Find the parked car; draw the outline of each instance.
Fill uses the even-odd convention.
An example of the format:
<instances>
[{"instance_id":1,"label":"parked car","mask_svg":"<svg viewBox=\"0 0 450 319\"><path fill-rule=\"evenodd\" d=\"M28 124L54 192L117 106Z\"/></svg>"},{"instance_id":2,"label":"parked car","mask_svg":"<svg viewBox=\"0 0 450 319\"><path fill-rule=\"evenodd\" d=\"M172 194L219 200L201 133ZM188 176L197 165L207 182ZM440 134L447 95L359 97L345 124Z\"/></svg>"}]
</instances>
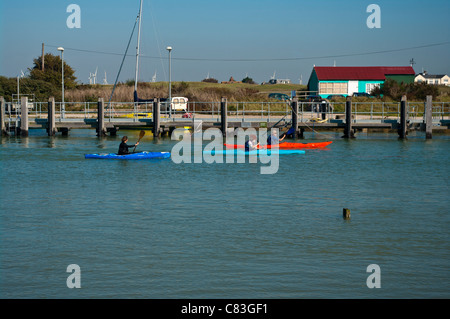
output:
<instances>
[{"instance_id":1,"label":"parked car","mask_svg":"<svg viewBox=\"0 0 450 319\"><path fill-rule=\"evenodd\" d=\"M287 101L291 98L286 94L278 93L271 93L267 96L270 98L278 99L279 100L283 101Z\"/></svg>"},{"instance_id":2,"label":"parked car","mask_svg":"<svg viewBox=\"0 0 450 319\"><path fill-rule=\"evenodd\" d=\"M310 95L306 98L305 102L320 102L324 99L319 95Z\"/></svg>"},{"instance_id":3,"label":"parked car","mask_svg":"<svg viewBox=\"0 0 450 319\"><path fill-rule=\"evenodd\" d=\"M318 95L310 95L305 99L300 102L309 102L304 104L303 105L303 111L310 112L331 112L333 109L333 107L327 99L325 99Z\"/></svg>"},{"instance_id":4,"label":"parked car","mask_svg":"<svg viewBox=\"0 0 450 319\"><path fill-rule=\"evenodd\" d=\"M327 98L328 100L336 98L345 98L345 96L343 95L338 94L334 94L332 95L328 95Z\"/></svg>"},{"instance_id":5,"label":"parked car","mask_svg":"<svg viewBox=\"0 0 450 319\"><path fill-rule=\"evenodd\" d=\"M369 94L364 92L358 92L356 93L357 92L353 93L353 97L373 97Z\"/></svg>"}]
</instances>

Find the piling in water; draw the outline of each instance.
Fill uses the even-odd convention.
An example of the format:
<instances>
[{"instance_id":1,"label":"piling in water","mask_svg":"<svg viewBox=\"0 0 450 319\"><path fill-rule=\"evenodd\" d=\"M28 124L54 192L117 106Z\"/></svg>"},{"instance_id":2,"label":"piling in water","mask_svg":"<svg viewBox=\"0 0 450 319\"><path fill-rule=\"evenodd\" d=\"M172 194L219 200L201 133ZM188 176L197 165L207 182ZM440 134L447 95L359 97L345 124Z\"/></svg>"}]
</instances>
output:
<instances>
[{"instance_id":1,"label":"piling in water","mask_svg":"<svg viewBox=\"0 0 450 319\"><path fill-rule=\"evenodd\" d=\"M350 219L350 210L348 208L344 208L343 211L343 218L346 220Z\"/></svg>"},{"instance_id":2,"label":"piling in water","mask_svg":"<svg viewBox=\"0 0 450 319\"><path fill-rule=\"evenodd\" d=\"M352 102L351 97L347 97L345 109L345 123L344 134L343 138L353 138L355 137L354 134L352 127Z\"/></svg>"},{"instance_id":3,"label":"piling in water","mask_svg":"<svg viewBox=\"0 0 450 319\"><path fill-rule=\"evenodd\" d=\"M7 136L8 134L6 130L5 119L5 101L3 96L1 96L0 99L0 114L1 132L1 136Z\"/></svg>"},{"instance_id":4,"label":"piling in water","mask_svg":"<svg viewBox=\"0 0 450 319\"><path fill-rule=\"evenodd\" d=\"M406 139L407 137L407 99L406 95L403 95L401 100L400 107L400 120L398 132L400 140L401 139Z\"/></svg>"},{"instance_id":5,"label":"piling in water","mask_svg":"<svg viewBox=\"0 0 450 319\"><path fill-rule=\"evenodd\" d=\"M50 97L48 103L48 113L47 130L48 136L54 136L57 131L55 121L55 99L52 97Z\"/></svg>"},{"instance_id":6,"label":"piling in water","mask_svg":"<svg viewBox=\"0 0 450 319\"><path fill-rule=\"evenodd\" d=\"M159 99L155 97L153 100L153 130L152 132L154 137L159 137L160 135L161 128L160 127L160 99Z\"/></svg>"},{"instance_id":7,"label":"piling in water","mask_svg":"<svg viewBox=\"0 0 450 319\"><path fill-rule=\"evenodd\" d=\"M227 99L223 97L222 97L220 106L221 110L221 129L223 137L225 138L227 133L228 124L227 111L228 111L227 104Z\"/></svg>"},{"instance_id":8,"label":"piling in water","mask_svg":"<svg viewBox=\"0 0 450 319\"><path fill-rule=\"evenodd\" d=\"M100 98L99 97L97 105L98 104L97 123L97 135L98 137L102 137L106 136L106 132L104 118L104 102L103 98Z\"/></svg>"},{"instance_id":9,"label":"piling in water","mask_svg":"<svg viewBox=\"0 0 450 319\"><path fill-rule=\"evenodd\" d=\"M27 137L29 133L28 128L29 130L28 115L28 98L26 97L21 97L21 103L20 122L20 135L24 137Z\"/></svg>"},{"instance_id":10,"label":"piling in water","mask_svg":"<svg viewBox=\"0 0 450 319\"><path fill-rule=\"evenodd\" d=\"M433 126L432 119L432 96L428 95L426 98L425 107L425 123L426 139L432 139L432 124Z\"/></svg>"},{"instance_id":11,"label":"piling in water","mask_svg":"<svg viewBox=\"0 0 450 319\"><path fill-rule=\"evenodd\" d=\"M291 114L292 120L292 126L294 129L293 138L296 139L299 137L298 130L298 98L296 97L292 99L291 106L291 110L292 116Z\"/></svg>"}]
</instances>

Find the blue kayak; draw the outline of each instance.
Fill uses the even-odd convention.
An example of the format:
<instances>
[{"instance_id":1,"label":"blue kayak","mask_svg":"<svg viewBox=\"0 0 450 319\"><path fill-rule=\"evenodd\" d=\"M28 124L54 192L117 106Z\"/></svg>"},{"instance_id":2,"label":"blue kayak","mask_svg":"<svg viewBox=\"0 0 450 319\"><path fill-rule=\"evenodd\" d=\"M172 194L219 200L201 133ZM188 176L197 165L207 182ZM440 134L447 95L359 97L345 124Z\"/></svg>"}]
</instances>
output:
<instances>
[{"instance_id":1,"label":"blue kayak","mask_svg":"<svg viewBox=\"0 0 450 319\"><path fill-rule=\"evenodd\" d=\"M140 153L135 153L124 155L118 155L114 153L104 154L85 154L85 159L110 159L131 160L149 159L164 158L170 158L171 155L170 152L138 152Z\"/></svg>"},{"instance_id":2,"label":"blue kayak","mask_svg":"<svg viewBox=\"0 0 450 319\"><path fill-rule=\"evenodd\" d=\"M273 150L272 149L262 150L246 151L239 149L227 149L225 150L218 150L206 151L202 152L205 154L209 154L213 155L217 154L228 155L262 155L267 155L269 156L273 154L283 155L288 154L305 154L304 150L285 149Z\"/></svg>"}]
</instances>

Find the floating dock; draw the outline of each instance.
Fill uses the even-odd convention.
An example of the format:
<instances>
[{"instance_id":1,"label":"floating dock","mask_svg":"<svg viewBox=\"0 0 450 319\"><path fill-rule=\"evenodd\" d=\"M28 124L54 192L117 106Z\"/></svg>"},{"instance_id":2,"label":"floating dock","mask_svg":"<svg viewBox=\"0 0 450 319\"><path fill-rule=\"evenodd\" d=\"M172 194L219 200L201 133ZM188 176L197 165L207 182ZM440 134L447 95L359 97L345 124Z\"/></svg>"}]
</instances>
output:
<instances>
[{"instance_id":1,"label":"floating dock","mask_svg":"<svg viewBox=\"0 0 450 319\"><path fill-rule=\"evenodd\" d=\"M333 119L328 112L314 113L320 118L311 118L312 112L304 112L303 107L299 108L299 101L295 98L289 102L290 111L283 116L264 111L258 116L240 114L234 108L230 111L226 97L221 99L220 106L215 113L208 114L204 112L190 113L188 117L163 113L161 115L161 104L158 98L150 104L152 113L140 113L147 116L138 117L111 116L111 108L105 112L105 105L103 99L98 100L94 117L83 116L76 118L62 116L61 111L55 116L55 102L53 98L49 99L46 113L40 112L38 117L32 112L19 112L13 117L10 112L6 112L6 102L0 96L1 116L0 120L2 135L28 136L29 129L45 129L50 137L59 132L67 136L72 129L95 129L98 137L109 135L114 136L120 130L151 130L155 137L170 135L176 128L194 128L195 124L201 121L203 129L215 127L220 129L224 136L240 128L274 128L286 129L293 126L295 130L291 137L303 139L305 131L343 131L343 138L354 138L357 131L370 131L397 132L400 138L407 138L408 131L415 130L424 131L427 138L432 138L432 133L438 131L449 133L450 123L449 117L450 104L439 116L439 121L433 114L433 106L431 96L429 96L424 104L423 119L415 122L410 120L406 98L404 96L399 105L398 118L394 119L384 118L375 120L370 118L356 120L353 110L351 97L345 103L345 112L339 114L333 113ZM27 97L22 97L21 106L29 105ZM19 109L29 109L24 106Z\"/></svg>"}]
</instances>

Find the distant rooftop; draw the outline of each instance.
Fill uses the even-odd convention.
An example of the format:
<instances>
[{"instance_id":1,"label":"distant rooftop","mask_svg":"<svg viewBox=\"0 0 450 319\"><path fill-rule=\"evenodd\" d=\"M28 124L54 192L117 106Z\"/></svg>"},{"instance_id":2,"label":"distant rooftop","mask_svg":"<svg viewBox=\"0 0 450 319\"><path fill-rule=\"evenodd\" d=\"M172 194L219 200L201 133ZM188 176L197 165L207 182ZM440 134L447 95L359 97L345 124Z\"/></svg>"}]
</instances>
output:
<instances>
[{"instance_id":1,"label":"distant rooftop","mask_svg":"<svg viewBox=\"0 0 450 319\"><path fill-rule=\"evenodd\" d=\"M425 72L424 73L420 73L417 75L420 75L427 79L439 79L445 76L446 76L446 74L442 74L436 75L429 74Z\"/></svg>"}]
</instances>

